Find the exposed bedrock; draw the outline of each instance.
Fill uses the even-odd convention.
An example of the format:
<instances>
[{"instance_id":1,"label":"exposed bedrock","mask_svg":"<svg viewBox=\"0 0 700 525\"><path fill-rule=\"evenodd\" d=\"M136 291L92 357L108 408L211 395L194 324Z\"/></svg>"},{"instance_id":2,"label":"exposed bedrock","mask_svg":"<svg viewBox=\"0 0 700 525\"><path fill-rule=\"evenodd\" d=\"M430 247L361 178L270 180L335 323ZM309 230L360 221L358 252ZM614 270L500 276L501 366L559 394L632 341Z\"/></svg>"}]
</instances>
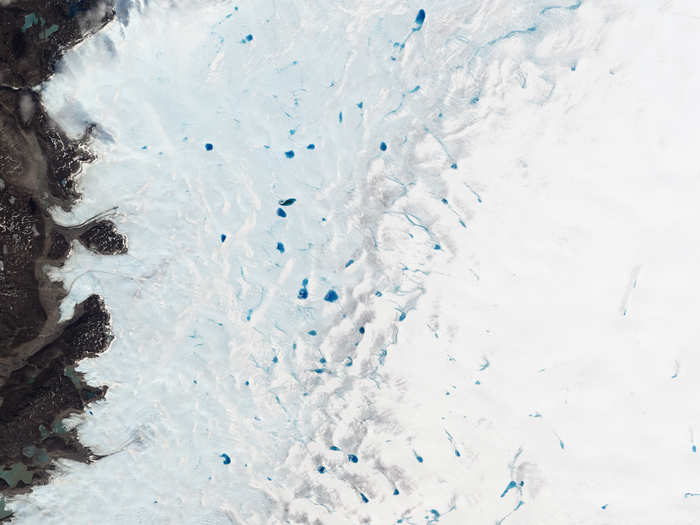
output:
<instances>
[{"instance_id":1,"label":"exposed bedrock","mask_svg":"<svg viewBox=\"0 0 700 525\"><path fill-rule=\"evenodd\" d=\"M90 462L96 457L78 441L75 430L66 430L61 423L64 418L105 395L106 387L88 385L74 368L81 359L92 357L107 349L112 339L109 313L101 298L93 295L77 306L71 319L60 323L59 304L66 294L63 283L53 282L46 277L46 266L62 266L76 241L98 254L115 255L127 253L127 240L104 214L82 225L57 225L49 213L51 206L69 210L79 198L76 182L84 164L95 160L89 149L91 126L80 140L70 140L48 116L34 88L49 77L62 53L108 23L115 16L111 3L97 0L12 0L0 6L0 494L9 495L25 490L32 484L46 482L56 457ZM0 519L11 519L11 514L0 506Z\"/></svg>"}]
</instances>

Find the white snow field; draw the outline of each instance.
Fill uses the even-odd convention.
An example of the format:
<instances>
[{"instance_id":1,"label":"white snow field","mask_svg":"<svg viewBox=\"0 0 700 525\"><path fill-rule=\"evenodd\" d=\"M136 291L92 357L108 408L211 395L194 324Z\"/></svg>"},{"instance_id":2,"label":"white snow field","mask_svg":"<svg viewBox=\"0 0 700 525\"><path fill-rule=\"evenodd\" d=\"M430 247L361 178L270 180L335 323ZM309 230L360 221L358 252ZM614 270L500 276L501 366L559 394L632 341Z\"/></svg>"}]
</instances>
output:
<instances>
[{"instance_id":1,"label":"white snow field","mask_svg":"<svg viewBox=\"0 0 700 525\"><path fill-rule=\"evenodd\" d=\"M93 292L102 295L111 309L116 340L106 353L79 366L92 383L110 386L106 398L72 420L85 444L106 457L89 466L64 461L51 483L9 502L19 524L190 524L194 525L325 524L690 525L700 523L700 463L693 433L700 435L700 361L697 317L700 310L699 103L700 6L690 1L551 0L335 1L324 0L182 1L120 2L120 18L70 53L42 89L49 111L73 136L98 123L93 147L99 158L80 179L83 199L70 215L56 210L55 218L71 225L117 206L112 218L129 238L128 255L99 258L77 245L65 267L51 275L71 287L63 312Z\"/></svg>"}]
</instances>

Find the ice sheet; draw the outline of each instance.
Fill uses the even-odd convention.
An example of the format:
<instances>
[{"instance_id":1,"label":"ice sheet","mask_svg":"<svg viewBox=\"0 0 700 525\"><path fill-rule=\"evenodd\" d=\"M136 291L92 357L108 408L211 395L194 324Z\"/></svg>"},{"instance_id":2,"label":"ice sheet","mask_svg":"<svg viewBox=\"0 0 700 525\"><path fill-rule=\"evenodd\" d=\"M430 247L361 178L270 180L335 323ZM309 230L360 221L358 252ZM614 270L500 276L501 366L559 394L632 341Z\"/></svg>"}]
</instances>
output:
<instances>
[{"instance_id":1,"label":"ice sheet","mask_svg":"<svg viewBox=\"0 0 700 525\"><path fill-rule=\"evenodd\" d=\"M53 482L11 502L20 523L191 524L327 523L690 524L697 521L700 499L693 431L700 425L696 391L699 377L694 312L698 311L698 181L693 152L698 140L697 6L686 2L450 2L136 2L120 4L120 19L67 55L58 73L43 89L44 100L59 123L77 136L92 121L98 124L94 149L99 157L80 181L84 199L71 215L56 211L55 218L73 224L117 205L116 222L129 237L128 255L100 259L79 247L56 277L71 286L64 310L96 291L111 308L116 339L109 351L79 367L96 383L111 387L105 399L75 421L83 441L106 458L88 466L65 462Z\"/></svg>"}]
</instances>

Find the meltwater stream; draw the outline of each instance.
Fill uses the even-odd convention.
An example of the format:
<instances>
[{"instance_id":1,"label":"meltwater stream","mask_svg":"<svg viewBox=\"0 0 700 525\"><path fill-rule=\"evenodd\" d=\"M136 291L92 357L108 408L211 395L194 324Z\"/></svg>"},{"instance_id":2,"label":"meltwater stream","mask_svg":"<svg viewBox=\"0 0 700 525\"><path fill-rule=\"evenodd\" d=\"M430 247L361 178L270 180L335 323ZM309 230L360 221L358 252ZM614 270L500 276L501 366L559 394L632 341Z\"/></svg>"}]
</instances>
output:
<instances>
[{"instance_id":1,"label":"meltwater stream","mask_svg":"<svg viewBox=\"0 0 700 525\"><path fill-rule=\"evenodd\" d=\"M503 233L496 215L469 234L483 209L499 210L509 225L518 220L508 210L525 209L519 197L548 188L548 180L496 182L495 208L489 208L490 166L526 176L526 137L542 132L553 145L562 137L545 133L546 118L523 118L548 109L564 122L581 59L592 65L608 27L623 11L594 3L537 1L332 2L326 1L162 1L119 2L117 20L67 55L41 93L51 114L74 137L95 123L93 149L98 158L81 179L82 202L70 213L53 210L58 223L75 224L104 211L129 238L129 254L101 259L79 246L53 278L65 282L71 293L61 306L65 316L90 293L99 293L111 309L115 339L108 353L80 365L88 380L109 386L108 394L83 417L72 417L82 441L104 457L91 466L65 462L53 482L14 502L18 522L139 524L406 523L574 523L598 523L605 496L546 482L564 479L554 471L568 439L554 421L531 435L521 429L538 423L537 405L515 415L507 406L519 404L507 378L490 388L483 377L509 362L490 340L461 338L476 321L463 306L494 263L506 264L496 251L482 263L476 254L492 237L499 246L520 246L519 234ZM514 355L530 330L511 320L510 350ZM539 378L554 350L518 368ZM584 79L592 85L612 76L613 62L591 70ZM523 460L534 447L551 472ZM556 388L533 386L543 403ZM479 147L492 156L477 164ZM517 141L520 157L507 153ZM543 449L523 444L536 439ZM491 312L487 299L478 307Z\"/></svg>"}]
</instances>

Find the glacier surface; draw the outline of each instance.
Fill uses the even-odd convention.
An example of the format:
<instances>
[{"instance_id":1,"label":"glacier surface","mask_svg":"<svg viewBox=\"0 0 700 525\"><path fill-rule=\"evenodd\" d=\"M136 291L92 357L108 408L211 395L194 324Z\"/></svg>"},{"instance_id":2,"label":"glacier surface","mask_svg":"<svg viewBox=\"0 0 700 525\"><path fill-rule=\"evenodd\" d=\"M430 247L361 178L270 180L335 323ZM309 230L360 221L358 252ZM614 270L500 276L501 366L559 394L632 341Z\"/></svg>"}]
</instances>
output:
<instances>
[{"instance_id":1,"label":"glacier surface","mask_svg":"<svg viewBox=\"0 0 700 525\"><path fill-rule=\"evenodd\" d=\"M18 523L247 525L284 523L615 524L697 524L700 487L693 432L700 427L697 387L700 377L695 315L700 309L697 149L700 78L693 51L700 45L700 12L693 2L429 1L175 1L121 2L118 20L68 54L41 93L53 117L74 137L96 122L93 148L98 157L81 179L82 202L70 213L54 210L56 221L73 225L105 211L129 237L129 254L101 259L77 245L65 266L50 275L70 287L63 314L93 292L101 294L111 309L116 339L108 352L80 365L90 381L110 386L106 398L67 422L102 459L90 466L64 461L52 482L10 502Z\"/></svg>"}]
</instances>

